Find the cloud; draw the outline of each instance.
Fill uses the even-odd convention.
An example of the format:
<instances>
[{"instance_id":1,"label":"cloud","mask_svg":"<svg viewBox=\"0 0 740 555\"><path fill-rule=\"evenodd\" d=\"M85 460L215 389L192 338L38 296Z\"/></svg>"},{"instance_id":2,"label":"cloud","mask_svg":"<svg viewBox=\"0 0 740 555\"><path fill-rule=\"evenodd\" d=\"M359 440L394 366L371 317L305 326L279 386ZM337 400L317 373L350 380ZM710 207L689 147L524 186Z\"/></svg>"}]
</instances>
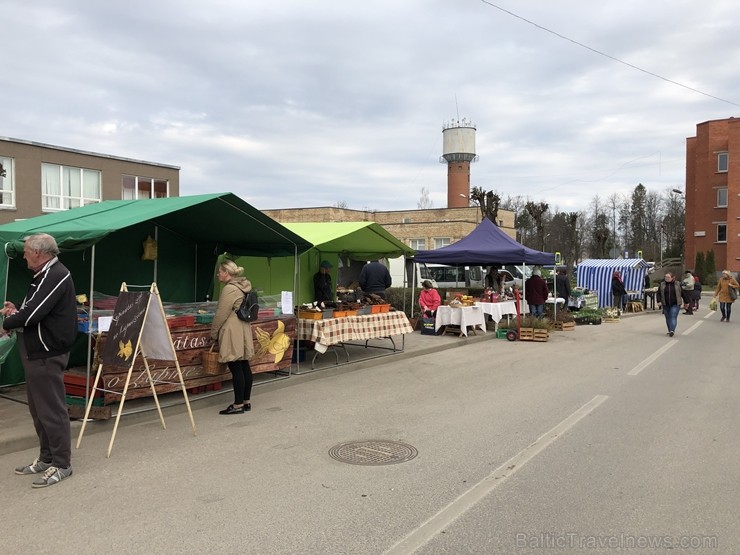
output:
<instances>
[{"instance_id":1,"label":"cloud","mask_svg":"<svg viewBox=\"0 0 740 555\"><path fill-rule=\"evenodd\" d=\"M464 116L476 122L479 161L472 166L471 184L575 209L586 207L593 196L631 191L638 182L658 192L684 183L685 137L694 135L697 122L733 116L737 106L688 90L594 52L600 52L733 103L740 79L728 66L740 47L728 40L739 8L729 0L705 6L686 1L582 3L571 0L555 3L494 2L540 28L480 1L378 1L361 4L341 1L254 3L223 0L206 3L180 1L109 3L85 0L25 2L6 0L0 47L6 54L2 78L4 105L1 135L181 166L181 195L231 190L259 208L322 206L342 201L354 209L414 209L425 187L437 207L446 203L446 167L440 163L443 121Z\"/></svg>"}]
</instances>

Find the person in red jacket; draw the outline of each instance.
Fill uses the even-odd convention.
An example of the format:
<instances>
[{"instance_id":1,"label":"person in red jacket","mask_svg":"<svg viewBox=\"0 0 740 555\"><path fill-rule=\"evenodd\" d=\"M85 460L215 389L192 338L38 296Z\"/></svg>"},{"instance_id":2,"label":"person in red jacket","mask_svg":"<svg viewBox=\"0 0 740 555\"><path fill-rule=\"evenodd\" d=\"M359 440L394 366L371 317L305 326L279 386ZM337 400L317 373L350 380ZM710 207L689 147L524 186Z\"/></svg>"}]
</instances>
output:
<instances>
[{"instance_id":1,"label":"person in red jacket","mask_svg":"<svg viewBox=\"0 0 740 555\"><path fill-rule=\"evenodd\" d=\"M422 285L423 289L421 290L419 298L419 305L422 311L423 316L434 317L438 308L442 302L438 291L432 287L432 283L428 280L423 280Z\"/></svg>"},{"instance_id":2,"label":"person in red jacket","mask_svg":"<svg viewBox=\"0 0 740 555\"><path fill-rule=\"evenodd\" d=\"M525 282L525 299L529 305L530 314L541 319L544 315L544 308L546 300L549 295L549 289L546 282L541 276L541 270L538 268L533 271L532 277Z\"/></svg>"}]
</instances>

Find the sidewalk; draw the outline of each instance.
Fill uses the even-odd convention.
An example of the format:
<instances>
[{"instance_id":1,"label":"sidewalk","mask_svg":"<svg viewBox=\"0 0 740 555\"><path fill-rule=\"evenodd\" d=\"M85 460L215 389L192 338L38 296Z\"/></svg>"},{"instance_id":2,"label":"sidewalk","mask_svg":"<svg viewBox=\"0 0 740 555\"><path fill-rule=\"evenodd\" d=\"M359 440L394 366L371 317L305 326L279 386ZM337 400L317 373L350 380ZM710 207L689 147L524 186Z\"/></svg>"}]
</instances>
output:
<instances>
[{"instance_id":1,"label":"sidewalk","mask_svg":"<svg viewBox=\"0 0 740 555\"><path fill-rule=\"evenodd\" d=\"M345 352L338 351L340 364L336 365L336 357L331 351L319 356L316 361L316 370L311 371L311 358L300 364L299 374L293 374L277 380L271 375L255 374L253 397L259 397L261 392L278 390L305 381L358 370L390 362L396 362L463 346L473 342L496 340L495 333L490 331L467 337L421 335L419 331L404 335L404 351L395 351L352 345L347 347L351 362L347 365ZM26 403L24 384L0 389L0 421L2 425L0 432L0 455L37 447L38 442ZM158 416L152 398L127 400L118 426L123 426L144 421L158 422ZM193 412L227 404L232 400L230 384L226 382L226 387L221 391L189 396ZM166 422L167 415L186 411L182 393L175 392L159 396ZM117 409L116 404L110 420L89 422L85 430L85 435L112 431ZM76 443L81 425L81 420L72 420L72 442ZM401 349L401 336L394 336L397 348ZM390 342L377 342L378 347L390 347Z\"/></svg>"}]
</instances>

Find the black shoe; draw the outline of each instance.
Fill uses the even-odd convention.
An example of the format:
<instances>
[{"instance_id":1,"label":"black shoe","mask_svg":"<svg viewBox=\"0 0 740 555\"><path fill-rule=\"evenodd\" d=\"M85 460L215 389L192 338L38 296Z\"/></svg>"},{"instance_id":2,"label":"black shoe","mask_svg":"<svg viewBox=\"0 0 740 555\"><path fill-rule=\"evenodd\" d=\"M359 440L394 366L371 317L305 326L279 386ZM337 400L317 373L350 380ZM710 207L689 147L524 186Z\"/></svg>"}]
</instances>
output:
<instances>
[{"instance_id":1,"label":"black shoe","mask_svg":"<svg viewBox=\"0 0 740 555\"><path fill-rule=\"evenodd\" d=\"M674 335L674 332L672 331L670 331L668 335L671 337L675 336Z\"/></svg>"},{"instance_id":2,"label":"black shoe","mask_svg":"<svg viewBox=\"0 0 740 555\"><path fill-rule=\"evenodd\" d=\"M243 414L245 411L243 406L237 408L232 404L233 405L229 405L226 409L219 411L219 414L224 415L239 414Z\"/></svg>"},{"instance_id":3,"label":"black shoe","mask_svg":"<svg viewBox=\"0 0 740 555\"><path fill-rule=\"evenodd\" d=\"M244 403L243 407L243 411L246 412L251 411L251 404L249 403Z\"/></svg>"}]
</instances>

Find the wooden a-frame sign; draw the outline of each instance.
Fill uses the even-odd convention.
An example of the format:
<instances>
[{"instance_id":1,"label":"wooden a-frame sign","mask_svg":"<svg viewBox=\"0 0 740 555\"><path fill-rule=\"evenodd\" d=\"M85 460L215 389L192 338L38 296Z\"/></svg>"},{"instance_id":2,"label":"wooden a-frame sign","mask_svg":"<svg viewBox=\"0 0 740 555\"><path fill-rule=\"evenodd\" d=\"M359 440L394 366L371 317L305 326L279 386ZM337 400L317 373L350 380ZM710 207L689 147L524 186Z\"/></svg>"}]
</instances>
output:
<instances>
[{"instance_id":1,"label":"wooden a-frame sign","mask_svg":"<svg viewBox=\"0 0 740 555\"><path fill-rule=\"evenodd\" d=\"M156 283L152 283L148 291L128 291L125 281L121 286L111 323L103 349L76 446L79 449L104 365L128 369L110 442L108 447L107 458L111 453L137 355L141 353L148 379L163 428L167 429L165 423L147 358L174 362L193 430L193 435L197 435L196 428L184 381Z\"/></svg>"}]
</instances>

